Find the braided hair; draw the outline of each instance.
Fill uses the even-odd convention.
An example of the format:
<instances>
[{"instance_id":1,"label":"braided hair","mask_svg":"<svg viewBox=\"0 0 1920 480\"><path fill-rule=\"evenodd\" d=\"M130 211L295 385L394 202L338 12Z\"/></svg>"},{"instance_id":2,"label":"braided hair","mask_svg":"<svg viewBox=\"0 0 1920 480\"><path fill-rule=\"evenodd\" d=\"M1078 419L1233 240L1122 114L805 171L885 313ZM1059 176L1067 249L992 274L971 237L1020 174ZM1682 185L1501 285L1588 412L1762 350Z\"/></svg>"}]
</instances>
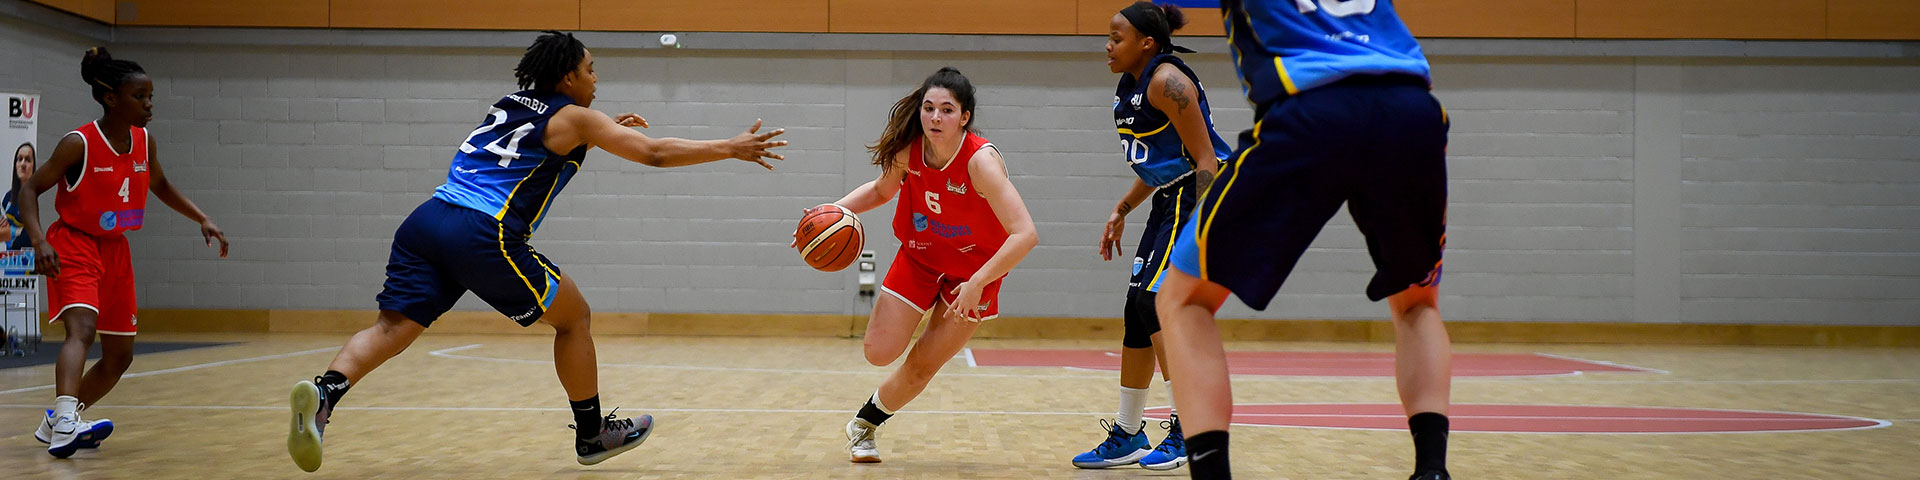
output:
<instances>
[{"instance_id":1,"label":"braided hair","mask_svg":"<svg viewBox=\"0 0 1920 480\"><path fill-rule=\"evenodd\" d=\"M128 81L137 76L145 75L144 69L133 61L114 59L104 47L93 47L86 52L81 63L81 76L91 88L92 97L101 105L106 106L105 97L108 93L116 92Z\"/></svg>"},{"instance_id":2,"label":"braided hair","mask_svg":"<svg viewBox=\"0 0 1920 480\"><path fill-rule=\"evenodd\" d=\"M586 53L585 45L571 34L552 30L547 30L529 47L514 70L520 88L541 91L553 91L566 76L578 68Z\"/></svg>"}]
</instances>

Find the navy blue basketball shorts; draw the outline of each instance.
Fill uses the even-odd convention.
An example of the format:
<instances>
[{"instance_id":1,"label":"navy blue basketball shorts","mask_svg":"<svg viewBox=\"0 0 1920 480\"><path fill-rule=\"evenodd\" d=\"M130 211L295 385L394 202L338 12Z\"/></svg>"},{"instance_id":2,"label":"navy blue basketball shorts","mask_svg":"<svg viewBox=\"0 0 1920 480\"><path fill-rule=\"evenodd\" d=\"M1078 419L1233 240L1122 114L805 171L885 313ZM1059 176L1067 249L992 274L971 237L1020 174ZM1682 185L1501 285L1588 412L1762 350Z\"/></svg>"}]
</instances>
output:
<instances>
[{"instance_id":1,"label":"navy blue basketball shorts","mask_svg":"<svg viewBox=\"0 0 1920 480\"><path fill-rule=\"evenodd\" d=\"M1134 258L1124 314L1125 328L1123 346L1127 348L1146 348L1152 346L1151 336L1161 330L1154 304L1154 296L1166 274L1167 257L1171 254L1174 238L1193 210L1198 196L1193 190L1194 176L1190 176L1159 188L1151 195L1149 215Z\"/></svg>"},{"instance_id":2,"label":"navy blue basketball shorts","mask_svg":"<svg viewBox=\"0 0 1920 480\"><path fill-rule=\"evenodd\" d=\"M392 245L384 290L376 298L381 309L396 311L425 327L452 308L465 292L471 291L502 314L523 326L529 326L538 321L558 295L561 274L558 268L527 244L525 234L508 229L490 215L435 198L420 205L398 228Z\"/></svg>"},{"instance_id":3,"label":"navy blue basketball shorts","mask_svg":"<svg viewBox=\"0 0 1920 480\"><path fill-rule=\"evenodd\" d=\"M1264 310L1323 226L1345 204L1362 235L1376 270L1365 292L1375 302L1412 287L1438 284L1444 247L1447 193L1445 159L1449 119L1422 79L1406 76L1357 76L1307 91L1274 105L1264 106L1252 130L1241 134L1239 147L1181 232L1172 256L1174 269L1227 287L1252 309Z\"/></svg>"}]
</instances>

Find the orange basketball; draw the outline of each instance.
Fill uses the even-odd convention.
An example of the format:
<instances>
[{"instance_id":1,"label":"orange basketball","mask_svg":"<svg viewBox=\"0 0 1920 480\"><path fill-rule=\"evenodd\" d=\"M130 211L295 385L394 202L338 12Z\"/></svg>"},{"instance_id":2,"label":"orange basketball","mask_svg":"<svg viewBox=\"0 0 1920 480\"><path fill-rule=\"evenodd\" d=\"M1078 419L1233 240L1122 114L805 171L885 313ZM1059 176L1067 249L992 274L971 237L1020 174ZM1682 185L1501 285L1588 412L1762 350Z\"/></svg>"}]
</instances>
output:
<instances>
[{"instance_id":1,"label":"orange basketball","mask_svg":"<svg viewBox=\"0 0 1920 480\"><path fill-rule=\"evenodd\" d=\"M864 245L864 232L862 224L854 214L837 205L824 204L806 210L795 232L795 245L808 265L818 270L831 272L845 269L857 259Z\"/></svg>"}]
</instances>

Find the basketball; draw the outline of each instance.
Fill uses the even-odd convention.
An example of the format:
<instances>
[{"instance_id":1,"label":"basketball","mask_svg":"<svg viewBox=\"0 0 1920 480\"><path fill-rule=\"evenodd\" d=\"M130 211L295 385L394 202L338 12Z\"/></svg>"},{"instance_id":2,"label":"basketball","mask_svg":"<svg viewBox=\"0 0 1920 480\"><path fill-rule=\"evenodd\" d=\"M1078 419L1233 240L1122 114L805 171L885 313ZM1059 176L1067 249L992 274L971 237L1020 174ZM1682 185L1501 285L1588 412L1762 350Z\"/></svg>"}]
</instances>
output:
<instances>
[{"instance_id":1,"label":"basketball","mask_svg":"<svg viewBox=\"0 0 1920 480\"><path fill-rule=\"evenodd\" d=\"M796 247L808 265L821 271L834 272L848 267L858 256L864 245L864 229L856 215L835 204L823 204L806 210L794 234Z\"/></svg>"}]
</instances>

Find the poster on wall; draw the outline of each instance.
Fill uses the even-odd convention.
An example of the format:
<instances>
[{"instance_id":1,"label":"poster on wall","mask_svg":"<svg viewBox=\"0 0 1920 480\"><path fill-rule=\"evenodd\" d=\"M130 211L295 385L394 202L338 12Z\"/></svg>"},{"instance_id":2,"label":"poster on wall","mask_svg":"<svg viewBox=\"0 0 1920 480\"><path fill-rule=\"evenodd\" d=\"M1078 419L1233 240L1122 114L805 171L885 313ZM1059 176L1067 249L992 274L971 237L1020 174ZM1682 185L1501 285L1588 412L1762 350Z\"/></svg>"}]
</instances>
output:
<instances>
[{"instance_id":1,"label":"poster on wall","mask_svg":"<svg viewBox=\"0 0 1920 480\"><path fill-rule=\"evenodd\" d=\"M0 354L19 353L27 345L36 350L40 335L38 322L41 294L38 278L31 275L32 255L10 250L0 253L0 334ZM11 153L4 198L0 198L0 208L4 208L8 243L20 234L16 219L12 187L19 184L15 179L24 171L29 172L52 152L37 145L37 124L40 111L40 95L0 91L0 100L6 104L6 121L0 128L0 147Z\"/></svg>"},{"instance_id":2,"label":"poster on wall","mask_svg":"<svg viewBox=\"0 0 1920 480\"><path fill-rule=\"evenodd\" d=\"M5 124L0 126L0 147L10 154L7 171L10 181L6 182L4 198L0 198L0 208L4 208L6 217L8 246L20 246L13 239L21 234L14 217L17 211L14 207L12 189L18 182L21 173L28 172L52 153L50 149L42 149L37 143L37 124L40 111L39 94L0 92L0 98L4 99L7 115Z\"/></svg>"}]
</instances>

